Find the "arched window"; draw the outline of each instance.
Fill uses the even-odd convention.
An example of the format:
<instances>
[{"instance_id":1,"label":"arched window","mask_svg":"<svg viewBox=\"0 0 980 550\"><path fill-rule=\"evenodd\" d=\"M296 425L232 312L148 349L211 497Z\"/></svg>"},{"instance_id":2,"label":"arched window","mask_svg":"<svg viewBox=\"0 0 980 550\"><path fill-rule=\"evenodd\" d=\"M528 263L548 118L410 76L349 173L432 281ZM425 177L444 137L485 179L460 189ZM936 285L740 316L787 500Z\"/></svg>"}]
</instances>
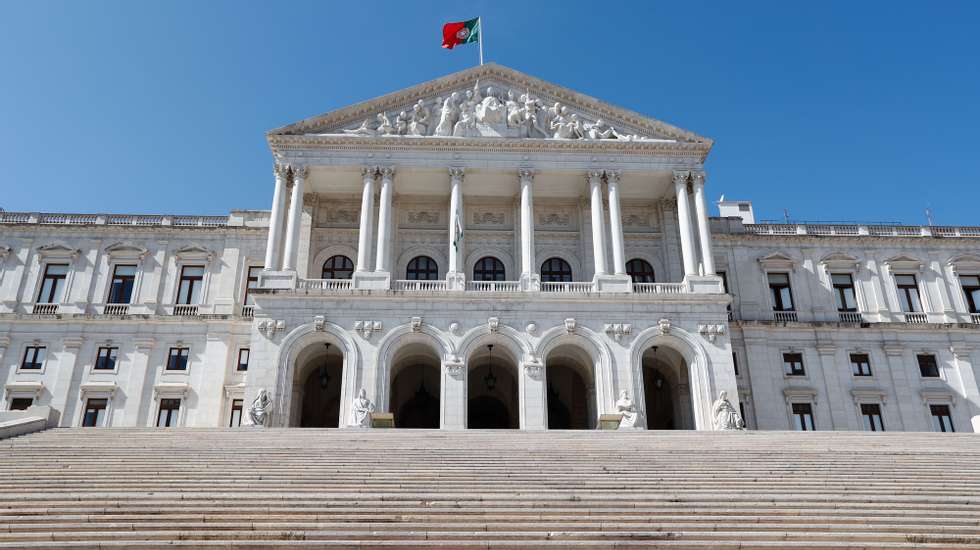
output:
<instances>
[{"instance_id":1,"label":"arched window","mask_svg":"<svg viewBox=\"0 0 980 550\"><path fill-rule=\"evenodd\" d=\"M336 255L327 259L323 265L321 279L350 279L354 270L354 265L351 259L342 255Z\"/></svg>"},{"instance_id":2,"label":"arched window","mask_svg":"<svg viewBox=\"0 0 980 550\"><path fill-rule=\"evenodd\" d=\"M437 263L432 258L425 256L418 256L409 261L406 271L406 278L409 280L437 280L439 275Z\"/></svg>"},{"instance_id":3,"label":"arched window","mask_svg":"<svg viewBox=\"0 0 980 550\"><path fill-rule=\"evenodd\" d=\"M564 260L560 258L554 257L544 261L541 268L541 280L544 282L572 282L572 273L571 266Z\"/></svg>"},{"instance_id":4,"label":"arched window","mask_svg":"<svg viewBox=\"0 0 980 550\"><path fill-rule=\"evenodd\" d=\"M504 264L497 258L488 256L480 259L476 262L473 272L473 280L478 281L504 281L506 276Z\"/></svg>"},{"instance_id":5,"label":"arched window","mask_svg":"<svg viewBox=\"0 0 980 550\"><path fill-rule=\"evenodd\" d=\"M642 259L632 259L627 262L626 267L626 271L632 278L632 282L637 283L651 283L655 282L655 273L653 268L650 263Z\"/></svg>"}]
</instances>

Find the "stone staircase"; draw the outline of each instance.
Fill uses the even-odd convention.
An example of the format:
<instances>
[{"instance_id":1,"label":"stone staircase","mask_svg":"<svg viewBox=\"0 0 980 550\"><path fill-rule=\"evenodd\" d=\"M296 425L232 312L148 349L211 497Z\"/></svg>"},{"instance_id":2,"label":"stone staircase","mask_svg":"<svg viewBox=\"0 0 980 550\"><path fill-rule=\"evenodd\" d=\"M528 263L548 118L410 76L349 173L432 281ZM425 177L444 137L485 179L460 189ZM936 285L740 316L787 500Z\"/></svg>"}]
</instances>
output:
<instances>
[{"instance_id":1,"label":"stone staircase","mask_svg":"<svg viewBox=\"0 0 980 550\"><path fill-rule=\"evenodd\" d=\"M814 432L561 432L385 430L241 429L54 429L0 441L0 548L377 548L435 546L442 548L573 546L577 548L878 548L980 548L980 436L965 434Z\"/></svg>"}]
</instances>

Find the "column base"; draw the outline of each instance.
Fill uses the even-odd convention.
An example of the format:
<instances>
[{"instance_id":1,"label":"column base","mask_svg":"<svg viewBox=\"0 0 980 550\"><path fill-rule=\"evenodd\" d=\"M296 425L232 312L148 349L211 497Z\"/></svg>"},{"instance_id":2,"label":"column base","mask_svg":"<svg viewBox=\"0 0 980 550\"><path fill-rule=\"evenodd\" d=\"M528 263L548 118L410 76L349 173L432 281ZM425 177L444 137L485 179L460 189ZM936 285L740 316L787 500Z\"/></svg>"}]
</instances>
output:
<instances>
[{"instance_id":1,"label":"column base","mask_svg":"<svg viewBox=\"0 0 980 550\"><path fill-rule=\"evenodd\" d=\"M615 293L632 293L632 278L628 275L624 275L596 274L593 279L593 285L596 292Z\"/></svg>"},{"instance_id":2,"label":"column base","mask_svg":"<svg viewBox=\"0 0 980 550\"><path fill-rule=\"evenodd\" d=\"M721 277L717 275L686 275L683 281L685 285L687 292L695 294L720 294L724 293L723 283Z\"/></svg>"},{"instance_id":3,"label":"column base","mask_svg":"<svg viewBox=\"0 0 980 550\"><path fill-rule=\"evenodd\" d=\"M383 271L375 271L371 272L363 271L359 272L355 271L352 276L352 284L354 289L361 290L389 290L391 287L391 274Z\"/></svg>"},{"instance_id":4,"label":"column base","mask_svg":"<svg viewBox=\"0 0 980 550\"><path fill-rule=\"evenodd\" d=\"M540 291L541 285L540 275L536 273L522 273L519 280L521 291Z\"/></svg>"},{"instance_id":5,"label":"column base","mask_svg":"<svg viewBox=\"0 0 980 550\"><path fill-rule=\"evenodd\" d=\"M448 272L446 277L448 290L453 291L464 291L466 282L464 273L460 272Z\"/></svg>"},{"instance_id":6,"label":"column base","mask_svg":"<svg viewBox=\"0 0 980 550\"><path fill-rule=\"evenodd\" d=\"M259 288L266 289L295 289L297 285L297 273L294 271L282 271L262 270L259 275Z\"/></svg>"}]
</instances>

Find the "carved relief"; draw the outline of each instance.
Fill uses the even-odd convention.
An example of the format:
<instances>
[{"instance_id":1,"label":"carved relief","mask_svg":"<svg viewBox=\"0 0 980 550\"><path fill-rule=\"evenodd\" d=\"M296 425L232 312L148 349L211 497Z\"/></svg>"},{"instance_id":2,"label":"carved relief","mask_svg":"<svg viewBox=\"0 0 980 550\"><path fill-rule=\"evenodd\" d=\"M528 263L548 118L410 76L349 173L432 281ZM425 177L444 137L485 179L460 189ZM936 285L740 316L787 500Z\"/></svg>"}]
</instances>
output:
<instances>
[{"instance_id":1,"label":"carved relief","mask_svg":"<svg viewBox=\"0 0 980 550\"><path fill-rule=\"evenodd\" d=\"M340 207L333 209L327 208L322 211L322 219L324 223L335 225L354 225L359 224L360 212L358 210Z\"/></svg>"},{"instance_id":2,"label":"carved relief","mask_svg":"<svg viewBox=\"0 0 980 550\"><path fill-rule=\"evenodd\" d=\"M382 329L382 323L379 321L355 321L353 329L365 339L370 339L372 335L381 331Z\"/></svg>"},{"instance_id":3,"label":"carved relief","mask_svg":"<svg viewBox=\"0 0 980 550\"><path fill-rule=\"evenodd\" d=\"M544 226L568 226L570 222L570 214L566 212L549 212L541 215L539 219L539 225Z\"/></svg>"},{"instance_id":4,"label":"carved relief","mask_svg":"<svg viewBox=\"0 0 980 550\"><path fill-rule=\"evenodd\" d=\"M473 212L473 223L476 225L503 225L505 220L505 215L501 212L497 213L491 212Z\"/></svg>"},{"instance_id":5,"label":"carved relief","mask_svg":"<svg viewBox=\"0 0 980 550\"><path fill-rule=\"evenodd\" d=\"M416 212L408 212L408 223L416 225L431 225L438 224L439 220L439 213L431 211L420 211Z\"/></svg>"}]
</instances>

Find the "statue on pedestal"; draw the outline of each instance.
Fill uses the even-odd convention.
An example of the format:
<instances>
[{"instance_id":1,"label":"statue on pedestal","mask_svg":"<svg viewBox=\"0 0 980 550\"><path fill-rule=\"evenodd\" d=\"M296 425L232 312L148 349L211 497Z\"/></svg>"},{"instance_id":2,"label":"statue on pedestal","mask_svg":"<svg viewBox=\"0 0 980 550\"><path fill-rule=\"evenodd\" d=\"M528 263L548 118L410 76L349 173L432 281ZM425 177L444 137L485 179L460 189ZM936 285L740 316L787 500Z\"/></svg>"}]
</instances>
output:
<instances>
[{"instance_id":1,"label":"statue on pedestal","mask_svg":"<svg viewBox=\"0 0 980 550\"><path fill-rule=\"evenodd\" d=\"M249 421L251 425L264 427L270 415L272 407L272 400L268 393L265 389L260 389L258 394L251 404L247 412Z\"/></svg>"},{"instance_id":2,"label":"statue on pedestal","mask_svg":"<svg viewBox=\"0 0 980 550\"><path fill-rule=\"evenodd\" d=\"M359 393L352 406L351 412L351 416L349 424L350 427L360 427L367 428L371 427L371 414L375 409L375 405L367 398L366 391L363 387Z\"/></svg>"},{"instance_id":3,"label":"statue on pedestal","mask_svg":"<svg viewBox=\"0 0 980 550\"><path fill-rule=\"evenodd\" d=\"M627 391L624 390L620 392L619 400L616 403L617 413L621 414L622 418L620 422L619 429L631 429L635 428L638 420L639 414L636 410L635 404L631 400Z\"/></svg>"},{"instance_id":4,"label":"statue on pedestal","mask_svg":"<svg viewBox=\"0 0 980 550\"><path fill-rule=\"evenodd\" d=\"M435 131L434 135L439 136L451 136L455 125L459 117L459 102L460 96L458 92L454 92L444 100L440 109L440 119Z\"/></svg>"},{"instance_id":5,"label":"statue on pedestal","mask_svg":"<svg viewBox=\"0 0 980 550\"><path fill-rule=\"evenodd\" d=\"M423 136L427 135L430 116L430 112L428 108L425 107L423 100L420 99L413 107L413 111L411 117L411 122L409 126L409 134L415 136Z\"/></svg>"},{"instance_id":6,"label":"statue on pedestal","mask_svg":"<svg viewBox=\"0 0 980 550\"><path fill-rule=\"evenodd\" d=\"M721 391L718 398L712 406L712 417L715 430L727 431L734 430L742 430L746 427L744 421L728 399L726 391Z\"/></svg>"}]
</instances>

